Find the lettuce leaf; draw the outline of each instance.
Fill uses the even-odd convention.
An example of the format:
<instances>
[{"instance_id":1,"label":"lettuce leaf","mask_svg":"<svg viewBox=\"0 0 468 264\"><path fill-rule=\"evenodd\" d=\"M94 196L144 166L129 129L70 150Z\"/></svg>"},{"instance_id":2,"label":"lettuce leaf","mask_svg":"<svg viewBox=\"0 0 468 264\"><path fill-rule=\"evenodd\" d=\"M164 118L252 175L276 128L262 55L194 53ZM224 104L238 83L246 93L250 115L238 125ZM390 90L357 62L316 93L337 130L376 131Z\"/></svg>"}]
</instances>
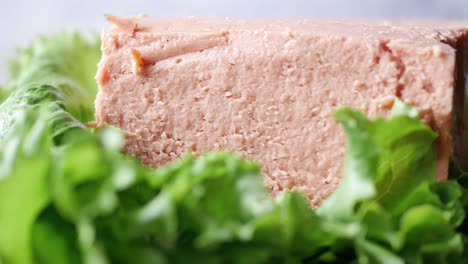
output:
<instances>
[{"instance_id":1,"label":"lettuce leaf","mask_svg":"<svg viewBox=\"0 0 468 264\"><path fill-rule=\"evenodd\" d=\"M98 38L94 35L85 38L76 32L69 31L50 37L40 37L29 47L18 52L17 59L11 63L11 80L2 90L2 95L8 96L0 106L0 140L1 144L0 197L0 259L5 258L8 263L27 263L31 261L30 242L30 233L35 219L40 212L50 201L50 191L47 184L53 161L51 152L54 146L53 140L58 140L65 132L86 127L80 121L91 120L93 115L93 98L97 87L92 81L100 55Z\"/></svg>"},{"instance_id":2,"label":"lettuce leaf","mask_svg":"<svg viewBox=\"0 0 468 264\"><path fill-rule=\"evenodd\" d=\"M15 121L15 112L29 108L34 108L47 101L50 108L61 108L66 111L53 119L66 119L62 121L54 122L64 130L70 127L83 127L82 122L90 121L94 119L94 98L97 91L97 87L94 78L97 68L97 64L100 58L99 39L97 35L90 35L85 37L74 31L68 31L49 37L39 37L27 48L19 50L16 59L11 62L11 80L2 90L2 95L10 94L0 106L0 140L5 136L6 131L10 129ZM81 122L68 122L71 120L76 120Z\"/></svg>"},{"instance_id":3,"label":"lettuce leaf","mask_svg":"<svg viewBox=\"0 0 468 264\"><path fill-rule=\"evenodd\" d=\"M147 168L121 152L125 139L119 130L112 128L92 130L81 122L92 120L94 110L93 100L96 90L93 78L99 58L99 43L96 36L84 37L74 32L65 32L49 37L41 37L28 48L21 50L16 61L12 65L12 79L3 89L6 99L0 106L0 263L222 263L463 263L467 262L465 213L468 205L468 176L454 168L451 181L439 183L435 180L435 155L433 144L438 135L419 120L417 110L397 100L388 119L369 120L360 112L347 108L338 109L334 116L344 127L348 143L342 184L318 209L310 207L306 198L299 193L286 191L273 199L264 187L262 174L255 163L230 152L214 152L195 157L188 155L166 166L156 169Z\"/></svg>"},{"instance_id":4,"label":"lettuce leaf","mask_svg":"<svg viewBox=\"0 0 468 264\"><path fill-rule=\"evenodd\" d=\"M430 263L436 259L436 263L462 263L462 256L464 248L462 234L455 232L464 219L464 210L461 202L462 194L461 186L453 181L439 183L435 182L435 167L436 161L433 145L436 135L431 129L419 121L414 109L405 105L397 99L391 116L387 119L368 120L362 113L349 109L341 109L335 112L335 116L343 125L346 131L348 143L345 164L344 177L342 183L332 196L327 199L319 210L320 215L328 219L332 224L332 228L354 224L356 230L346 235L353 241L359 261L366 263L383 263L390 259L395 263Z\"/></svg>"}]
</instances>

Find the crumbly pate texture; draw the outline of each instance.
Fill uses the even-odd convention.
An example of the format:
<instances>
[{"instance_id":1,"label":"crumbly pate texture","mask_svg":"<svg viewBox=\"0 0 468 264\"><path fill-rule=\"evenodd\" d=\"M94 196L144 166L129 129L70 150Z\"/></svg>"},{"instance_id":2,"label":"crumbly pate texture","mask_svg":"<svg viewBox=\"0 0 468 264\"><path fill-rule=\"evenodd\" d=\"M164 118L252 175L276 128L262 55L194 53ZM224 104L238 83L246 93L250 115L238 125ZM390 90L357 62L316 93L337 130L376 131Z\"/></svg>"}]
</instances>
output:
<instances>
[{"instance_id":1,"label":"crumbly pate texture","mask_svg":"<svg viewBox=\"0 0 468 264\"><path fill-rule=\"evenodd\" d=\"M456 51L453 44L466 37L466 29L456 24L441 25L434 27L432 23L395 23L329 22L305 20L277 21L245 21L191 18L171 19L157 19L146 17L119 18L108 15L112 28L103 32L102 56L97 77L99 91L96 101L98 125L115 125L135 136L129 137L126 151L151 166L160 166L172 161L187 152L200 153L213 150L232 150L259 162L264 173L266 185L274 195L285 189L298 190L310 199L311 204L317 205L334 191L341 179L345 149L344 131L331 116L333 110L341 105L360 109L371 117L387 115L397 97L419 109L423 120L440 134L437 144L438 158L438 179L446 178L449 158L452 152L451 125L452 100L455 83Z\"/></svg>"}]
</instances>

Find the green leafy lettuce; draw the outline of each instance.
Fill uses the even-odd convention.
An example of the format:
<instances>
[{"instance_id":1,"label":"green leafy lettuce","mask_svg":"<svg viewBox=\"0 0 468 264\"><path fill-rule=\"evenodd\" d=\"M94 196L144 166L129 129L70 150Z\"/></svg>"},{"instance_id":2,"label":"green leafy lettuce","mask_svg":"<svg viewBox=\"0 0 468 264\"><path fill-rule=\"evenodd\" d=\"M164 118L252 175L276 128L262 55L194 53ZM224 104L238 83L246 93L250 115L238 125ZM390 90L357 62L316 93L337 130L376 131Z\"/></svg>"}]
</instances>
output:
<instances>
[{"instance_id":1,"label":"green leafy lettuce","mask_svg":"<svg viewBox=\"0 0 468 264\"><path fill-rule=\"evenodd\" d=\"M435 154L433 144L437 135L419 120L416 110L397 100L388 119L369 120L360 112L346 108L336 110L335 117L345 128L348 144L342 183L318 210L310 207L306 198L299 193L286 191L273 199L264 187L261 173L255 163L230 152L214 152L195 157L188 155L173 163L157 169L149 169L121 152L125 140L121 132L112 128L92 130L81 123L93 119L93 100L96 90L93 78L100 55L96 36L84 37L72 31L38 39L28 48L20 51L12 67L12 78L2 92L8 96L0 107L0 262L5 263L328 263L464 263L468 260L466 251L465 220L468 179L463 173L453 170L454 179L441 183L435 181Z\"/></svg>"}]
</instances>

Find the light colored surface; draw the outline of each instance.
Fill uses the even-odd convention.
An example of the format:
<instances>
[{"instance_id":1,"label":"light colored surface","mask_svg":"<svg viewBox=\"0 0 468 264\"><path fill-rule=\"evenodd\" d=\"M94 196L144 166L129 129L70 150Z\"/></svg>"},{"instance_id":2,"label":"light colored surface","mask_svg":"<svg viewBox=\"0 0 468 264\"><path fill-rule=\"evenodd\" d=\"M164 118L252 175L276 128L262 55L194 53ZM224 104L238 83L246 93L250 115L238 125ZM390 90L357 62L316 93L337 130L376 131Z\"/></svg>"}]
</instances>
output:
<instances>
[{"instance_id":1,"label":"light colored surface","mask_svg":"<svg viewBox=\"0 0 468 264\"><path fill-rule=\"evenodd\" d=\"M39 1L29 0L0 0L0 32L2 37L0 43L0 83L5 82L5 58L13 57L15 46L27 44L36 34L54 32L67 27L76 27L86 30L91 28L99 30L105 25L103 14L108 13L119 15L132 15L143 12L156 16L223 16L253 18L258 17L268 17L353 18L357 17L372 18L442 18L457 19L468 18L468 1L464 0L325 0L43 0Z\"/></svg>"},{"instance_id":2,"label":"light colored surface","mask_svg":"<svg viewBox=\"0 0 468 264\"><path fill-rule=\"evenodd\" d=\"M451 150L450 127L451 104L454 78L455 52L450 46L441 43L437 36L444 35L456 42L457 34L427 26L415 28L399 24L395 27L390 25L329 22L318 22L309 20L265 22L251 22L190 18L173 20L146 18L110 19L115 26L104 35L103 56L97 78L100 88L96 103L97 125L113 124L130 133L125 150L141 159L145 164L159 166L176 159L188 151L199 153L216 149L235 151L259 162L266 176L266 185L274 195L285 189L297 190L308 196L312 204L317 205L334 190L340 181L345 145L343 131L330 114L334 108L346 105L361 109L370 116L385 115L390 111L394 98L398 97L419 109L423 120L432 126L440 135L438 153L439 178L446 178L448 163Z\"/></svg>"}]
</instances>

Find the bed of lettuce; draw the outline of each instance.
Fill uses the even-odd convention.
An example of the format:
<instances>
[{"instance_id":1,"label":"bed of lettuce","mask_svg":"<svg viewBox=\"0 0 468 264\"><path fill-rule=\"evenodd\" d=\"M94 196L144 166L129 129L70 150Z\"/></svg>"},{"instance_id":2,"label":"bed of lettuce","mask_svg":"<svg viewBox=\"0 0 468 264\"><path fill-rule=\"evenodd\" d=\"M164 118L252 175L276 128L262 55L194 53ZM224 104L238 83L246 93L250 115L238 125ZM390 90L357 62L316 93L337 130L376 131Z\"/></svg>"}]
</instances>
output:
<instances>
[{"instance_id":1,"label":"bed of lettuce","mask_svg":"<svg viewBox=\"0 0 468 264\"><path fill-rule=\"evenodd\" d=\"M449 181L439 183L435 181L435 156L433 144L438 135L420 121L416 110L397 101L389 119L368 120L362 113L348 108L338 109L333 115L344 127L348 142L343 180L336 192L317 209L311 208L303 195L288 191L273 199L265 188L257 165L232 153L216 152L196 157L188 155L170 165L154 170L143 167L136 160L121 153L124 140L122 133L116 128L96 129L87 128L83 123L94 119L93 99L97 91L94 78L100 55L98 37L84 36L74 32L65 32L48 37L40 37L29 47L19 51L11 66L11 80L1 89L0 125L0 264L57 263L265 263L467 263L468 256L465 215L468 202L466 177L453 166Z\"/></svg>"}]
</instances>

